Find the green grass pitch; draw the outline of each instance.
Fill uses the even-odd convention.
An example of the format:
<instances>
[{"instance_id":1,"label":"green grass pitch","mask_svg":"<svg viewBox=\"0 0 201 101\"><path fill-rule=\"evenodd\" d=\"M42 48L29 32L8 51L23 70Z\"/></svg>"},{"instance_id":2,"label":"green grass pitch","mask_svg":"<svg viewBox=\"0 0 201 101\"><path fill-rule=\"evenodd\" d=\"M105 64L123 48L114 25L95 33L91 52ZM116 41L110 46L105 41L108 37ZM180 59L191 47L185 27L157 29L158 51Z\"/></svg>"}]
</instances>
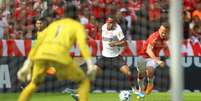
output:
<instances>
[{"instance_id":1,"label":"green grass pitch","mask_svg":"<svg viewBox=\"0 0 201 101\"><path fill-rule=\"evenodd\" d=\"M67 94L57 93L34 93L31 101L74 101L71 97L71 96ZM91 93L89 99L89 101L119 101L118 94L119 93ZM141 101L171 101L171 97L170 93L153 93L150 95L145 97L144 99L140 100ZM17 99L19 95L19 93L0 93L0 101L17 101ZM184 101L201 101L201 93L184 93ZM140 101L138 100L137 100L135 95L133 93L130 101Z\"/></svg>"}]
</instances>

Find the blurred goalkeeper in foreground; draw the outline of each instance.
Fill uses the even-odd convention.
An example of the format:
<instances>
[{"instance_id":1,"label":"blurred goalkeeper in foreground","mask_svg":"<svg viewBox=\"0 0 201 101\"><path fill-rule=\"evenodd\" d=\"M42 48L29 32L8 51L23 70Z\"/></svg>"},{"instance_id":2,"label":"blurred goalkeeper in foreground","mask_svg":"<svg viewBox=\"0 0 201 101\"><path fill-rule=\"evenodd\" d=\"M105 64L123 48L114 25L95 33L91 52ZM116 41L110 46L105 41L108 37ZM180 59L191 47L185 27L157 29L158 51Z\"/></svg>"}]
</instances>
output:
<instances>
[{"instance_id":1,"label":"blurred goalkeeper in foreground","mask_svg":"<svg viewBox=\"0 0 201 101\"><path fill-rule=\"evenodd\" d=\"M71 80L75 81L80 84L79 85L78 91L79 95L79 101L87 101L88 99L88 94L90 87L90 83L89 79L93 79L95 76L96 70L92 62L90 53L89 48L86 43L86 34L84 30L84 27L78 22L72 19L68 18L64 18L64 19L57 20L53 22L38 35L37 41L35 45L31 50L26 61L25 62L23 66L18 72L18 78L22 81L24 81L30 78L31 71L31 67L33 66L33 70L32 74L31 81L22 92L19 97L18 101L29 101L29 98L30 100L32 94L44 80L47 71L49 67L54 67L56 71L56 75L58 79L63 80ZM75 43L79 45L82 55L86 61L88 66L87 77L84 73L79 66L72 58L69 53L71 46L75 44Z\"/></svg>"}]
</instances>

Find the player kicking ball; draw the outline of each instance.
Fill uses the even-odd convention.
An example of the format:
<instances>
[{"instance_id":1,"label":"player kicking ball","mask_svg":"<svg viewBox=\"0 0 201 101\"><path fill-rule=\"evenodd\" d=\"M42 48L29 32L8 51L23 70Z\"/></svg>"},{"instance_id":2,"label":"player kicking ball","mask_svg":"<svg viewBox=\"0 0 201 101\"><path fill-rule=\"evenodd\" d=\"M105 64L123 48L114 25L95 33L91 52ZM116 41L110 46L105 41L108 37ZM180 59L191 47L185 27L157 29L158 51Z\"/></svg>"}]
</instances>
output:
<instances>
[{"instance_id":1,"label":"player kicking ball","mask_svg":"<svg viewBox=\"0 0 201 101\"><path fill-rule=\"evenodd\" d=\"M153 81L154 77L154 69L159 66L163 68L165 66L165 62L160 59L159 55L159 51L165 48L168 48L167 45L166 41L168 40L169 30L169 23L164 23L166 22L162 23L159 29L155 32L150 35L143 46L143 47L140 52L138 59L137 57L137 62L138 80L139 90L136 94L138 97L139 98L145 97L140 95L143 93L146 95L149 95L152 91L154 87ZM147 84L145 88L144 84L144 78L147 77Z\"/></svg>"}]
</instances>

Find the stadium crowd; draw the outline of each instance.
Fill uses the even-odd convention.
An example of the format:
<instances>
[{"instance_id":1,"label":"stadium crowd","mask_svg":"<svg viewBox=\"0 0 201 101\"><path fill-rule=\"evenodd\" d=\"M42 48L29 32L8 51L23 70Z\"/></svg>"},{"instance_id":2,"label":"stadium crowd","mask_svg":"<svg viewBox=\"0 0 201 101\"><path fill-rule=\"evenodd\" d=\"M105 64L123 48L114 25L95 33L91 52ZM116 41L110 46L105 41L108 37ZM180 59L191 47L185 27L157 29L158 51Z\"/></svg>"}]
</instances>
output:
<instances>
[{"instance_id":1,"label":"stadium crowd","mask_svg":"<svg viewBox=\"0 0 201 101\"><path fill-rule=\"evenodd\" d=\"M85 25L85 27L90 39L100 40L100 33L101 26L105 23L105 19L110 16L115 16L117 23L121 26L126 37L130 40L142 39L146 39L149 35L151 33L155 31L163 20L167 20L168 16L169 0L14 0L14 2L10 0L1 0L0 11L0 39L36 39L36 32L35 23L36 19L43 17L47 20L47 24L57 19L64 17L66 13L75 13L73 12L65 12L68 5L75 5L79 9L78 16L81 23ZM184 14L183 18L184 24L184 31L183 35L185 39L187 39L192 36L197 37L201 40L201 0L184 0L183 14Z\"/></svg>"}]
</instances>

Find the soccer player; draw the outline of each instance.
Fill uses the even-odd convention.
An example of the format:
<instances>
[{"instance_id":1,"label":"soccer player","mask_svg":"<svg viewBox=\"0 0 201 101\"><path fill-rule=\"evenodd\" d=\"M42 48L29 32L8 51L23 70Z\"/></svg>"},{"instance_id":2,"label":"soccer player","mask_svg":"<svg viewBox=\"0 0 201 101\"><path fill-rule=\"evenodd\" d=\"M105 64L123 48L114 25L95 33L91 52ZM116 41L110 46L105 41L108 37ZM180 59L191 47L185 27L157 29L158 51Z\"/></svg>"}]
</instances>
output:
<instances>
[{"instance_id":1,"label":"soccer player","mask_svg":"<svg viewBox=\"0 0 201 101\"><path fill-rule=\"evenodd\" d=\"M40 34L38 33L41 32L48 26L49 22L47 21L48 20L43 17L39 17L41 18L36 19L35 24L35 30L36 34Z\"/></svg>"},{"instance_id":2,"label":"soccer player","mask_svg":"<svg viewBox=\"0 0 201 101\"><path fill-rule=\"evenodd\" d=\"M149 36L140 52L138 59L137 57L137 62L138 80L139 90L140 92L144 92L147 95L151 93L153 89L154 85L153 86L154 70L157 66L164 67L165 65L164 61L161 60L159 56L159 51L162 49L167 48L166 40L168 39L169 31L169 24L165 22L163 23L162 23L160 27L157 31L153 33ZM145 91L144 82L144 78L146 75L148 82Z\"/></svg>"},{"instance_id":3,"label":"soccer player","mask_svg":"<svg viewBox=\"0 0 201 101\"><path fill-rule=\"evenodd\" d=\"M30 82L22 92L19 97L18 101L29 101L29 98L30 100L32 94L44 80L47 71L49 67L54 67L56 71L56 75L58 79L63 80L71 80L76 81L79 85L78 91L79 95L79 101L87 101L88 99L88 94L90 87L90 83L89 78L92 80L96 72L95 66L93 65L90 52L86 42L86 34L84 28L80 23L75 20L69 18L65 18L63 19L57 20L53 22L47 27L39 34L38 33L37 41L33 48L31 50L26 61L25 62L23 66L18 72L18 78L23 81L30 78L30 70L33 64L33 74ZM88 76L86 76L77 63L72 58L69 53L71 46L75 44L76 43L79 45L82 55L86 61L88 66L88 70L87 72Z\"/></svg>"},{"instance_id":4,"label":"soccer player","mask_svg":"<svg viewBox=\"0 0 201 101\"><path fill-rule=\"evenodd\" d=\"M131 71L130 71L128 66L125 61L124 61L122 56L120 55L123 47L127 46L127 42L121 28L119 24L116 23L115 19L111 18L109 18L105 21L107 22L102 26L102 47L103 47L102 51L102 55L97 61L96 66L99 73L101 73L101 71L107 68L111 68L111 67L113 64L113 68L119 70L119 71L127 76L129 81L129 86L133 85L132 84L131 82L132 78Z\"/></svg>"},{"instance_id":5,"label":"soccer player","mask_svg":"<svg viewBox=\"0 0 201 101\"><path fill-rule=\"evenodd\" d=\"M122 56L120 55L123 47L127 46L127 42L121 28L119 24L117 24L115 20L113 18L109 17L110 18L107 18L106 22L102 27L102 48L103 46L102 52L102 56L98 59L96 64L95 66L97 70L97 74L101 74L102 70L105 70L107 68L111 68L111 67L113 64L113 68L119 70L119 71L127 76L129 81L129 85L132 89L133 91L134 87L132 87L132 78L131 71L130 71L128 66L125 61L124 61ZM140 92L139 94L141 94Z\"/></svg>"}]
</instances>

